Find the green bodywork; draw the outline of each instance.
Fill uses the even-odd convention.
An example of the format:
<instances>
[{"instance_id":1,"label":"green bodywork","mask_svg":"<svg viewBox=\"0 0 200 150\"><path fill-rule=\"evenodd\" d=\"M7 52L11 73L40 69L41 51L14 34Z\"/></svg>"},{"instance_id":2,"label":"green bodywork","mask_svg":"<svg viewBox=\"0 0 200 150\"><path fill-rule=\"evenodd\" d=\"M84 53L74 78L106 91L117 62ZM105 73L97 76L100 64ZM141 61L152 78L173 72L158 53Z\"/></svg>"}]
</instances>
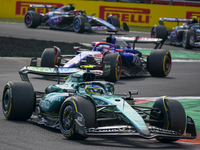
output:
<instances>
[{"instance_id":1,"label":"green bodywork","mask_svg":"<svg viewBox=\"0 0 200 150\"><path fill-rule=\"evenodd\" d=\"M75 73L71 75L70 75L64 84L55 84L47 87L45 91L47 93L42 99L39 104L42 111L45 112L49 112L57 110L58 112L55 113L59 113L59 109L62 104L66 98L70 96L70 94L84 96L91 97L95 102L97 106L100 105L117 105L114 107L109 107L105 109L108 111L121 111L120 118L129 123L134 125L137 131L146 135L150 135L148 128L145 123L141 116L122 98L114 94L114 84L112 83L106 84L105 88L101 87L103 91L103 94L95 95L86 93L86 92L83 86L82 88L79 83L87 82L88 81L93 82L95 75L93 73L84 71L79 71ZM67 93L62 90L66 90L64 89L76 89L76 93Z\"/></svg>"}]
</instances>

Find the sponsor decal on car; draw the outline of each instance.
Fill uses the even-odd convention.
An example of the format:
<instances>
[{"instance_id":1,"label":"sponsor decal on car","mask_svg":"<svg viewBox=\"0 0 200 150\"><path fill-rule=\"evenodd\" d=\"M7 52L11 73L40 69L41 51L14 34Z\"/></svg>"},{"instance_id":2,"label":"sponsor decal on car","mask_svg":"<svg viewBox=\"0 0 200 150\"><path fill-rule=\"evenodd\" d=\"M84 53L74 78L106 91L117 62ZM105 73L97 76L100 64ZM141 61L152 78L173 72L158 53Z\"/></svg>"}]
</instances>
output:
<instances>
[{"instance_id":1,"label":"sponsor decal on car","mask_svg":"<svg viewBox=\"0 0 200 150\"><path fill-rule=\"evenodd\" d=\"M113 16L117 16L120 20L120 21L124 22L141 23L148 24L149 22L150 16L149 16L151 11L149 10L151 9L140 8L136 8L122 7L118 7L104 6L100 6L99 13L99 18L103 19L107 18L107 16L112 14Z\"/></svg>"},{"instance_id":2,"label":"sponsor decal on car","mask_svg":"<svg viewBox=\"0 0 200 150\"><path fill-rule=\"evenodd\" d=\"M41 100L40 103L40 107L47 109L49 109L50 103L51 102L47 101Z\"/></svg>"},{"instance_id":3,"label":"sponsor decal on car","mask_svg":"<svg viewBox=\"0 0 200 150\"><path fill-rule=\"evenodd\" d=\"M95 26L90 28L93 30L105 30L108 29L104 26L99 26L101 27Z\"/></svg>"},{"instance_id":4,"label":"sponsor decal on car","mask_svg":"<svg viewBox=\"0 0 200 150\"><path fill-rule=\"evenodd\" d=\"M30 67L29 65L28 69L34 71L48 73L57 73L57 68L53 68L43 67ZM78 71L78 69L76 68L59 68L58 67L59 73L73 73Z\"/></svg>"}]
</instances>

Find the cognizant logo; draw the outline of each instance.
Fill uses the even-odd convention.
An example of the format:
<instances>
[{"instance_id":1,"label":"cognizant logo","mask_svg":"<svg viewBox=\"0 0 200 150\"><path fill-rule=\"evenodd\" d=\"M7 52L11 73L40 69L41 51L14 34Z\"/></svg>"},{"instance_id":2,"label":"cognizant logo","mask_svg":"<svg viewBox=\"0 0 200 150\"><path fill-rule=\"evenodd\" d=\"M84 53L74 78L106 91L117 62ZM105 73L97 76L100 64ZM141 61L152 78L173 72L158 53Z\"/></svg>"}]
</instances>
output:
<instances>
[{"instance_id":1,"label":"cognizant logo","mask_svg":"<svg viewBox=\"0 0 200 150\"><path fill-rule=\"evenodd\" d=\"M17 1L16 2L16 9L15 14L18 15L26 15L24 14L28 11L28 7L29 8L31 4L41 4L39 5L43 4L47 5L51 5L57 8L61 7L64 5L61 3L52 3L38 2L33 2L35 1L31 2ZM40 13L44 13L46 12L46 8L36 8L36 11Z\"/></svg>"},{"instance_id":2,"label":"cognizant logo","mask_svg":"<svg viewBox=\"0 0 200 150\"><path fill-rule=\"evenodd\" d=\"M138 23L142 23L147 24L149 23L150 13L150 9L138 8L119 7L102 6L100 6L99 14L99 18L104 19L104 21L107 17L107 16L111 14L117 16L121 22Z\"/></svg>"}]
</instances>

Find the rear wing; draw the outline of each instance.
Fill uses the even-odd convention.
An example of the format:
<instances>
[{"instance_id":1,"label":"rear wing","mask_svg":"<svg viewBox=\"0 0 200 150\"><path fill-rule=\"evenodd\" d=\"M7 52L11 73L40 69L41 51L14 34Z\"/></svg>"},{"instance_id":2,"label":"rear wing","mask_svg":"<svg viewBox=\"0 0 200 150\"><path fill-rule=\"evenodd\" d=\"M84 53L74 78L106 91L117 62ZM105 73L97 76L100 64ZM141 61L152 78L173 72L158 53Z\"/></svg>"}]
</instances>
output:
<instances>
[{"instance_id":1,"label":"rear wing","mask_svg":"<svg viewBox=\"0 0 200 150\"><path fill-rule=\"evenodd\" d=\"M192 19L178 18L159 18L159 23L160 25L164 25L163 21L164 23L164 21L171 22L177 22L177 25L179 25L179 22L191 22L192 20Z\"/></svg>"},{"instance_id":2,"label":"rear wing","mask_svg":"<svg viewBox=\"0 0 200 150\"><path fill-rule=\"evenodd\" d=\"M146 37L142 37L136 36L138 37L121 37L123 40L129 43L157 43L162 41L164 39L158 38L152 38Z\"/></svg>"},{"instance_id":3,"label":"rear wing","mask_svg":"<svg viewBox=\"0 0 200 150\"><path fill-rule=\"evenodd\" d=\"M46 8L46 14L48 11L48 9L53 9L51 8L55 9L57 8L51 5L41 4L32 4L28 6L31 6L27 9L30 11L31 10L35 11L35 8Z\"/></svg>"},{"instance_id":4,"label":"rear wing","mask_svg":"<svg viewBox=\"0 0 200 150\"><path fill-rule=\"evenodd\" d=\"M132 46L133 50L135 47L135 43L153 43L157 45L153 48L155 49L159 49L157 48L161 49L165 41L165 39L157 38L142 37L138 36L134 37L127 37L121 36L123 37L115 37L118 38L128 43L133 43L133 48ZM110 34L109 37L106 38L106 42L111 43L113 42L111 42L112 40L112 35L116 34L113 32L109 32L106 34Z\"/></svg>"},{"instance_id":5,"label":"rear wing","mask_svg":"<svg viewBox=\"0 0 200 150\"><path fill-rule=\"evenodd\" d=\"M155 49L161 49L165 41L164 39L158 38L141 37L137 36L138 37L121 37L124 41L129 43L133 43L133 50L135 47L135 43L152 43L156 44L154 48Z\"/></svg>"}]
</instances>

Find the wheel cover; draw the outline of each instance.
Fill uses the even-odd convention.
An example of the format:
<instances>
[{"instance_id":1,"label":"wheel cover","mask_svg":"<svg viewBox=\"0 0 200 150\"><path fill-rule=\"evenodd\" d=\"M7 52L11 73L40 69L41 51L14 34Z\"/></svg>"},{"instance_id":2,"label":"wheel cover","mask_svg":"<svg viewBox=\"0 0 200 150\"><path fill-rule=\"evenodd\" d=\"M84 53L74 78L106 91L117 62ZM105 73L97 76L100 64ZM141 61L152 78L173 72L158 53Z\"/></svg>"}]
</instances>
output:
<instances>
[{"instance_id":1,"label":"wheel cover","mask_svg":"<svg viewBox=\"0 0 200 150\"><path fill-rule=\"evenodd\" d=\"M3 105L3 112L6 117L8 113L9 114L11 106L11 101L10 92L9 88L7 88L3 96L2 107Z\"/></svg>"},{"instance_id":2,"label":"wheel cover","mask_svg":"<svg viewBox=\"0 0 200 150\"><path fill-rule=\"evenodd\" d=\"M192 36L194 35L190 36L189 43L191 46L194 46L195 40L194 36Z\"/></svg>"},{"instance_id":3,"label":"wheel cover","mask_svg":"<svg viewBox=\"0 0 200 150\"><path fill-rule=\"evenodd\" d=\"M152 29L151 36L153 38L155 38L155 29Z\"/></svg>"},{"instance_id":4,"label":"wheel cover","mask_svg":"<svg viewBox=\"0 0 200 150\"><path fill-rule=\"evenodd\" d=\"M62 126L64 130L68 130L72 129L74 122L74 110L72 106L70 105L69 105L64 109L62 117Z\"/></svg>"},{"instance_id":5,"label":"wheel cover","mask_svg":"<svg viewBox=\"0 0 200 150\"><path fill-rule=\"evenodd\" d=\"M183 37L182 44L184 48L186 45L186 34L184 32Z\"/></svg>"},{"instance_id":6,"label":"wheel cover","mask_svg":"<svg viewBox=\"0 0 200 150\"><path fill-rule=\"evenodd\" d=\"M26 15L25 20L25 21L27 25L31 23L31 17L30 14Z\"/></svg>"},{"instance_id":7,"label":"wheel cover","mask_svg":"<svg viewBox=\"0 0 200 150\"><path fill-rule=\"evenodd\" d=\"M74 21L74 25L75 29L79 29L80 25L80 22L78 18Z\"/></svg>"},{"instance_id":8,"label":"wheel cover","mask_svg":"<svg viewBox=\"0 0 200 150\"><path fill-rule=\"evenodd\" d=\"M163 63L164 66L163 67L166 75L168 75L171 69L171 55L168 53L165 58L164 65Z\"/></svg>"}]
</instances>

